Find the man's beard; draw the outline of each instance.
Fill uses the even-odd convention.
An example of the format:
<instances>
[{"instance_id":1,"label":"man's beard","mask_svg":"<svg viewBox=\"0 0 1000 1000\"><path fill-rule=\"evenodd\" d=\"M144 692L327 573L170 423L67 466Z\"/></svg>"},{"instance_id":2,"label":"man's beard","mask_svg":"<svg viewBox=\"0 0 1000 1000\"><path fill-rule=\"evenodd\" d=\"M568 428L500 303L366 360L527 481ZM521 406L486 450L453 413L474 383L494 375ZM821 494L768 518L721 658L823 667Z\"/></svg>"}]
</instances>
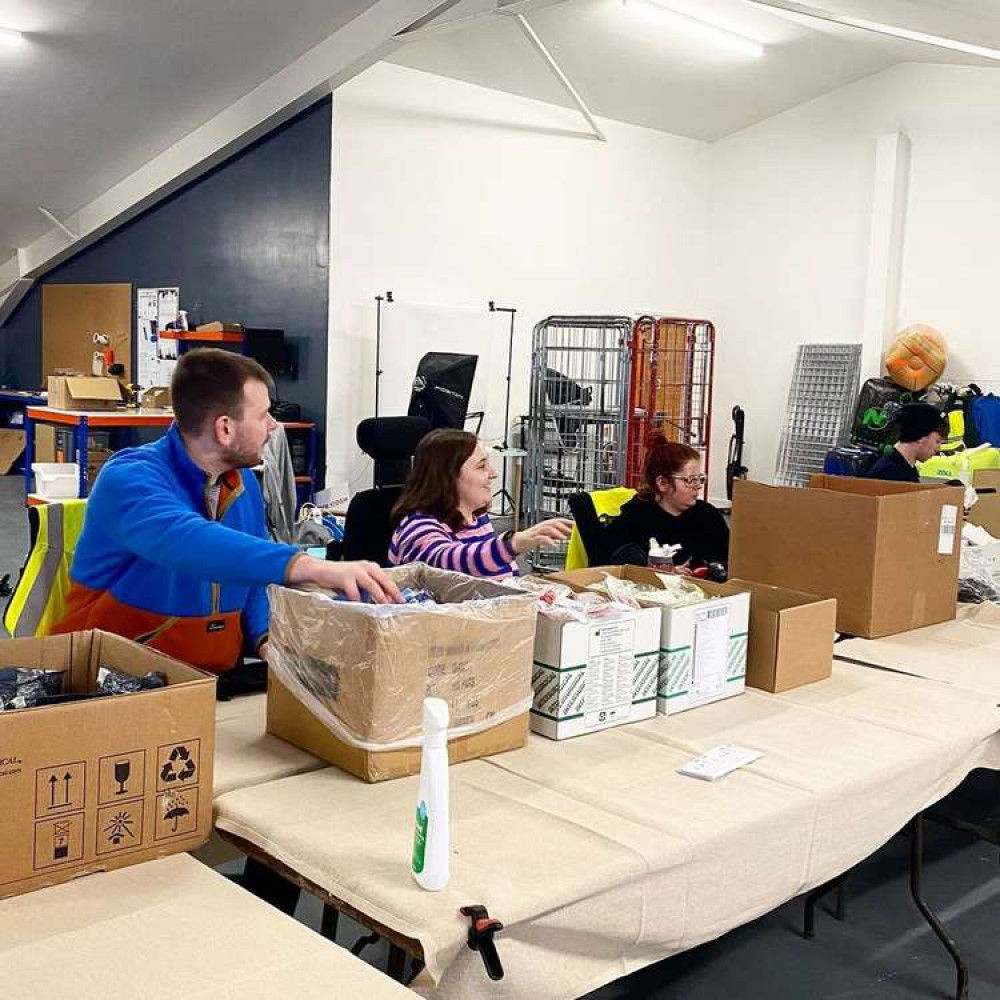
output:
<instances>
[{"instance_id":1,"label":"man's beard","mask_svg":"<svg viewBox=\"0 0 1000 1000\"><path fill-rule=\"evenodd\" d=\"M260 464L262 460L261 449L254 450L247 448L230 448L223 452L221 457L228 469L236 469L251 468Z\"/></svg>"}]
</instances>

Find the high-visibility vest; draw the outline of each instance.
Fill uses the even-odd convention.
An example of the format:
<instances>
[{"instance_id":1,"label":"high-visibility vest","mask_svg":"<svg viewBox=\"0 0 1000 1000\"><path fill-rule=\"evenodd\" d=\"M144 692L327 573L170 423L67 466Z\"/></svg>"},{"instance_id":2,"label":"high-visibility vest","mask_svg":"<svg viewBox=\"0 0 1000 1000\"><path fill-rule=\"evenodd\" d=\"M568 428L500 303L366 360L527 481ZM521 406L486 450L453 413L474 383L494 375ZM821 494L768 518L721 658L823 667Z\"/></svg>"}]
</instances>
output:
<instances>
[{"instance_id":1,"label":"high-visibility vest","mask_svg":"<svg viewBox=\"0 0 1000 1000\"><path fill-rule=\"evenodd\" d=\"M945 414L948 422L948 438L942 442L939 448L939 454L950 454L965 448L965 426L964 413L962 409L952 409Z\"/></svg>"},{"instance_id":2,"label":"high-visibility vest","mask_svg":"<svg viewBox=\"0 0 1000 1000\"><path fill-rule=\"evenodd\" d=\"M27 559L4 615L4 624L11 637L20 638L46 635L65 616L67 596L71 586L69 573L78 540L83 528L86 500L73 499L29 507L30 545Z\"/></svg>"},{"instance_id":3,"label":"high-visibility vest","mask_svg":"<svg viewBox=\"0 0 1000 1000\"><path fill-rule=\"evenodd\" d=\"M614 518L620 514L622 506L637 494L634 489L623 487L614 487L609 489L594 491L589 494L599 518ZM565 570L585 568L589 565L588 557L577 527L574 524L568 545L565 563Z\"/></svg>"}]
</instances>

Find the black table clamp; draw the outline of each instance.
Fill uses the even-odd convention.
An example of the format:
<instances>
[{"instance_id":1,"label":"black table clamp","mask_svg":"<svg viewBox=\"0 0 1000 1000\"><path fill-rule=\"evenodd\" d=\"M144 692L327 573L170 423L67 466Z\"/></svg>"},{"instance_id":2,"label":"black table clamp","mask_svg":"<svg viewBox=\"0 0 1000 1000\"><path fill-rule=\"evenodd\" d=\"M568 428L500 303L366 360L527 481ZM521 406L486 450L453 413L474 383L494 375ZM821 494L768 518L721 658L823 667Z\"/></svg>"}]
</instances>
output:
<instances>
[{"instance_id":1,"label":"black table clamp","mask_svg":"<svg viewBox=\"0 0 1000 1000\"><path fill-rule=\"evenodd\" d=\"M495 981L503 979L505 974L494 941L494 935L503 929L503 925L498 919L490 917L487 908L482 905L462 906L460 913L470 919L467 944L469 948L480 953L488 976Z\"/></svg>"}]
</instances>

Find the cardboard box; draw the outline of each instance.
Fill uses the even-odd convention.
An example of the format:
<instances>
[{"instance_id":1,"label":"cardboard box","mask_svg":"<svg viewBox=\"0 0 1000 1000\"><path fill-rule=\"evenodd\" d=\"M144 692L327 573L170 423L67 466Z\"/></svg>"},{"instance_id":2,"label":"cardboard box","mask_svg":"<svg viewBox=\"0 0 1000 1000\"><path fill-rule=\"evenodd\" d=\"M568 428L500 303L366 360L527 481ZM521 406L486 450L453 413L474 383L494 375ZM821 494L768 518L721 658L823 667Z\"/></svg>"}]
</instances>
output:
<instances>
[{"instance_id":1,"label":"cardboard box","mask_svg":"<svg viewBox=\"0 0 1000 1000\"><path fill-rule=\"evenodd\" d=\"M195 329L198 332L242 332L243 328L242 324L236 323L225 323L217 321L212 321L198 325Z\"/></svg>"},{"instance_id":2,"label":"cardboard box","mask_svg":"<svg viewBox=\"0 0 1000 1000\"><path fill-rule=\"evenodd\" d=\"M141 407L145 409L163 409L170 408L172 404L171 391L170 386L155 386L147 389L141 394L140 401Z\"/></svg>"},{"instance_id":3,"label":"cardboard box","mask_svg":"<svg viewBox=\"0 0 1000 1000\"><path fill-rule=\"evenodd\" d=\"M808 489L774 487L742 480L735 485L730 548L730 575L837 600L837 627L841 632L873 638L950 620L955 618L963 499L962 488L815 475Z\"/></svg>"},{"instance_id":4,"label":"cardboard box","mask_svg":"<svg viewBox=\"0 0 1000 1000\"><path fill-rule=\"evenodd\" d=\"M119 383L115 378L92 376L58 375L49 375L48 380L48 405L52 408L65 410L92 411L112 410L117 408L122 399Z\"/></svg>"},{"instance_id":5,"label":"cardboard box","mask_svg":"<svg viewBox=\"0 0 1000 1000\"><path fill-rule=\"evenodd\" d=\"M660 612L654 607L605 615L586 622L568 621L541 613L537 620L532 681L534 698L531 714L531 730L552 739L563 739L653 717L656 713L660 636Z\"/></svg>"},{"instance_id":6,"label":"cardboard box","mask_svg":"<svg viewBox=\"0 0 1000 1000\"><path fill-rule=\"evenodd\" d=\"M6 475L11 469L23 453L25 446L25 431L15 429L0 429L0 475Z\"/></svg>"},{"instance_id":7,"label":"cardboard box","mask_svg":"<svg viewBox=\"0 0 1000 1000\"><path fill-rule=\"evenodd\" d=\"M994 537L1000 538L1000 470L980 470L974 474L973 485L977 490L978 494L977 502L966 516L970 523L984 527Z\"/></svg>"},{"instance_id":8,"label":"cardboard box","mask_svg":"<svg viewBox=\"0 0 1000 1000\"><path fill-rule=\"evenodd\" d=\"M435 605L375 606L335 600L328 593L272 586L269 655L272 677L268 695L268 731L371 783L419 772L423 697L436 696L448 700L451 711L451 760L465 760L523 746L527 735L527 714L532 702L531 676L536 614L534 596L497 582L415 564L388 571L401 587L427 588L439 603Z\"/></svg>"},{"instance_id":9,"label":"cardboard box","mask_svg":"<svg viewBox=\"0 0 1000 1000\"><path fill-rule=\"evenodd\" d=\"M821 599L811 595L741 579L731 579L730 583L750 592L749 637L745 685L774 693L781 692L828 678L831 674L835 639L837 603L835 599Z\"/></svg>"},{"instance_id":10,"label":"cardboard box","mask_svg":"<svg viewBox=\"0 0 1000 1000\"><path fill-rule=\"evenodd\" d=\"M95 690L98 669L104 664L137 676L156 669L168 675L168 687L134 694L0 713L0 897L15 895L102 870L109 870L197 848L211 835L215 704L215 681L194 668L123 638L96 630L41 638L0 640L0 665L65 670L65 688L73 693Z\"/></svg>"},{"instance_id":11,"label":"cardboard box","mask_svg":"<svg viewBox=\"0 0 1000 1000\"><path fill-rule=\"evenodd\" d=\"M750 596L745 589L734 583L709 584L699 580L694 582L715 599L685 606L669 608L654 604L661 616L660 628L657 709L661 714L669 715L743 693L745 689L749 620ZM659 576L651 569L629 566L597 567L554 574L551 578L583 591L607 574L658 587L663 586Z\"/></svg>"}]
</instances>

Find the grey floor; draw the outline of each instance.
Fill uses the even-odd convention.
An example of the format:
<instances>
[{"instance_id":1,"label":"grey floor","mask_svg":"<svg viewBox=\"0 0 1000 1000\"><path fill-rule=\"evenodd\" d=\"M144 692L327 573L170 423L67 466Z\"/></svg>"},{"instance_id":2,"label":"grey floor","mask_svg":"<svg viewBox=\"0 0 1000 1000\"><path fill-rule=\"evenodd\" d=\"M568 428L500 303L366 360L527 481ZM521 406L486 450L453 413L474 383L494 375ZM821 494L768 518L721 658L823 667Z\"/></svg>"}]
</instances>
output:
<instances>
[{"instance_id":1,"label":"grey floor","mask_svg":"<svg viewBox=\"0 0 1000 1000\"><path fill-rule=\"evenodd\" d=\"M770 914L711 943L659 963L591 994L586 1000L914 1000L939 1000L954 995L954 970L950 960L915 909L908 892L908 845L902 836L894 838L850 876L848 920L841 924L821 910L816 940L806 941L800 935L803 900L794 900ZM1000 950L996 945L1000 924L1000 857L996 848L936 825L927 824L925 892L963 950L972 974L970 1000L1000 1000ZM9 572L14 582L25 557L28 536L21 478L0 477L0 576ZM1000 826L1000 777L991 772L977 771L939 807L946 814ZM321 909L318 900L304 896L295 916L318 931ZM346 917L341 922L338 941L349 947L365 932ZM365 950L364 957L377 966L385 962L385 948L382 944Z\"/></svg>"}]
</instances>

